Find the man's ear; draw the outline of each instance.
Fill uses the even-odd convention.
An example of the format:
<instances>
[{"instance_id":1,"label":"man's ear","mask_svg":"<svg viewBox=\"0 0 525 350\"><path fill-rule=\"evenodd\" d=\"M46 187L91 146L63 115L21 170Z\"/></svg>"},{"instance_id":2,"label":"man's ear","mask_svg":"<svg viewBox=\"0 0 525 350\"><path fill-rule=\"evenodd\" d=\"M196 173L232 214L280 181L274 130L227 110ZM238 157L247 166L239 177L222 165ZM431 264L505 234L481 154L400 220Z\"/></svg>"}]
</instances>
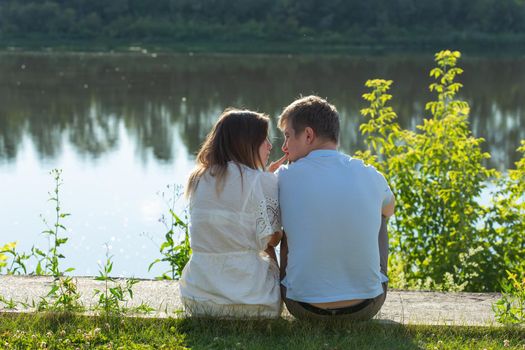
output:
<instances>
[{"instance_id":1,"label":"man's ear","mask_svg":"<svg viewBox=\"0 0 525 350\"><path fill-rule=\"evenodd\" d=\"M314 130L310 127L306 127L304 131L306 136L306 143L308 144L312 144L315 140L316 136Z\"/></svg>"}]
</instances>

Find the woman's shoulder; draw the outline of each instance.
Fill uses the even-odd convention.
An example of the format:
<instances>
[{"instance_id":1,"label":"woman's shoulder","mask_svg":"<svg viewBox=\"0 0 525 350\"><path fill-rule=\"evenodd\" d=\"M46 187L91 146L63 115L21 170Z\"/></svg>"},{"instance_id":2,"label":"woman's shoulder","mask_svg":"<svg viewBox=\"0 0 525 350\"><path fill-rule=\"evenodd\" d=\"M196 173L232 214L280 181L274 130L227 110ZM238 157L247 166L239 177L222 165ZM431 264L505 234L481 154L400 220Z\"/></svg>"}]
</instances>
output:
<instances>
[{"instance_id":1,"label":"woman's shoulder","mask_svg":"<svg viewBox=\"0 0 525 350\"><path fill-rule=\"evenodd\" d=\"M243 174L246 173L250 173L257 172L257 170L253 169L252 169L246 165L234 161L230 161L227 163L228 171L230 171L235 170L237 173L242 172Z\"/></svg>"},{"instance_id":2,"label":"woman's shoulder","mask_svg":"<svg viewBox=\"0 0 525 350\"><path fill-rule=\"evenodd\" d=\"M228 171L234 174L241 174L244 176L246 175L252 177L258 177L264 172L258 169L253 169L248 166L244 164L233 161L229 161L228 164Z\"/></svg>"},{"instance_id":3,"label":"woman's shoulder","mask_svg":"<svg viewBox=\"0 0 525 350\"><path fill-rule=\"evenodd\" d=\"M242 177L244 183L253 186L272 187L277 186L278 180L276 174L258 169L253 169L243 164L238 163L231 161L228 164L228 170L231 180L237 181L236 178L238 177Z\"/></svg>"},{"instance_id":4,"label":"woman's shoulder","mask_svg":"<svg viewBox=\"0 0 525 350\"><path fill-rule=\"evenodd\" d=\"M259 171L259 180L264 183L273 184L277 184L278 180L277 175L271 172L263 171Z\"/></svg>"},{"instance_id":5,"label":"woman's shoulder","mask_svg":"<svg viewBox=\"0 0 525 350\"><path fill-rule=\"evenodd\" d=\"M260 172L257 179L258 186L262 191L262 193L266 196L270 195L273 196L277 196L278 192L278 179L276 174L270 172L260 171Z\"/></svg>"}]
</instances>

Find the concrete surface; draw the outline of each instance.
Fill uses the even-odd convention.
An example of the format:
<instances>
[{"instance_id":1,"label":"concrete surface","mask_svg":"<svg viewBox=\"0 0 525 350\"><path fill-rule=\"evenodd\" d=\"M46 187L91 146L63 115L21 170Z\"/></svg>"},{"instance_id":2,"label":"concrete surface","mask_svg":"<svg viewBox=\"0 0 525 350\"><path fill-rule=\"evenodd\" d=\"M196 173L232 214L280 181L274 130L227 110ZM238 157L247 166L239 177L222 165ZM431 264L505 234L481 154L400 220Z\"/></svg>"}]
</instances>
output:
<instances>
[{"instance_id":1,"label":"concrete surface","mask_svg":"<svg viewBox=\"0 0 525 350\"><path fill-rule=\"evenodd\" d=\"M416 291L389 290L385 304L376 318L382 321L406 324L476 325L496 325L491 306L501 296L497 293L451 293ZM177 317L182 309L177 281L165 281L142 280L133 287L134 297L126 306L131 307L145 303L157 310L146 317ZM8 309L6 304L0 301L0 312L30 312L35 310L31 306L33 302L38 303L42 296L47 294L53 281L52 277L28 276L0 276L0 297L6 300L12 299L17 302L22 302L29 305L25 306L19 303L15 309ZM94 289L104 289L104 282L98 281L91 277L74 277L81 296L81 303L88 309L97 304L97 299L94 295ZM282 317L291 317L285 308ZM126 283L121 278L119 283Z\"/></svg>"}]
</instances>

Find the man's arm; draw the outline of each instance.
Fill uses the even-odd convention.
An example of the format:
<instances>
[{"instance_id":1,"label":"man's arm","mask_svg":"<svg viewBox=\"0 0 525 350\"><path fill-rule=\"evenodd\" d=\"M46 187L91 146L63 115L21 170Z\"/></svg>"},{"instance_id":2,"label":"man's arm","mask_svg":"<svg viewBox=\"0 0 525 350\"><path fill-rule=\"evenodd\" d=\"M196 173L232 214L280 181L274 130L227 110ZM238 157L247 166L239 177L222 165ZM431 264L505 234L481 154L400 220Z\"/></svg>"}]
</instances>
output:
<instances>
[{"instance_id":1,"label":"man's arm","mask_svg":"<svg viewBox=\"0 0 525 350\"><path fill-rule=\"evenodd\" d=\"M393 215L394 214L395 204L395 198L393 197L389 204L385 205L382 209L382 216L386 217L387 218Z\"/></svg>"},{"instance_id":2,"label":"man's arm","mask_svg":"<svg viewBox=\"0 0 525 350\"><path fill-rule=\"evenodd\" d=\"M288 250L287 237L285 232L283 230L283 235L280 244L280 280L282 281L286 275L287 260L288 254Z\"/></svg>"},{"instance_id":3,"label":"man's arm","mask_svg":"<svg viewBox=\"0 0 525 350\"><path fill-rule=\"evenodd\" d=\"M393 196L390 203L386 205L382 208L381 219L381 225L378 238L380 258L380 268L382 273L387 277L388 264L389 246L389 242L387 228L388 218L394 214L395 204L395 199Z\"/></svg>"},{"instance_id":4,"label":"man's arm","mask_svg":"<svg viewBox=\"0 0 525 350\"><path fill-rule=\"evenodd\" d=\"M381 224L378 237L379 252L380 258L380 269L382 273L386 276L388 276L387 271L388 273L388 267L389 245L388 233L387 228L388 218L382 215L381 218Z\"/></svg>"}]
</instances>

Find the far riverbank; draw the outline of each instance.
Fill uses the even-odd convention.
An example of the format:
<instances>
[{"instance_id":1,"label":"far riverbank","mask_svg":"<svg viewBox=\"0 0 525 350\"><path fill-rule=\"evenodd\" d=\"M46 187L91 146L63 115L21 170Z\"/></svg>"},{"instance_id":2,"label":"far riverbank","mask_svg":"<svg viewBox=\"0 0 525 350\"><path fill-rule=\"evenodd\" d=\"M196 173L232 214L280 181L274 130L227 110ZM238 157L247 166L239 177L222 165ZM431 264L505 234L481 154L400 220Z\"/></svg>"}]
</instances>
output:
<instances>
[{"instance_id":1,"label":"far riverbank","mask_svg":"<svg viewBox=\"0 0 525 350\"><path fill-rule=\"evenodd\" d=\"M348 55L375 55L407 53L423 54L436 52L442 49L447 48L458 50L465 54L474 55L516 55L525 54L525 35L514 35L510 36L497 36L433 38L409 37L385 40L368 38L363 40L332 41L323 39L307 38L301 40L279 41L255 40L192 40L188 41L159 39L139 39L83 38L50 38L46 37L12 38L0 37L0 51L85 52L129 52L146 50L150 52L165 53L196 53L261 54L325 54Z\"/></svg>"}]
</instances>

